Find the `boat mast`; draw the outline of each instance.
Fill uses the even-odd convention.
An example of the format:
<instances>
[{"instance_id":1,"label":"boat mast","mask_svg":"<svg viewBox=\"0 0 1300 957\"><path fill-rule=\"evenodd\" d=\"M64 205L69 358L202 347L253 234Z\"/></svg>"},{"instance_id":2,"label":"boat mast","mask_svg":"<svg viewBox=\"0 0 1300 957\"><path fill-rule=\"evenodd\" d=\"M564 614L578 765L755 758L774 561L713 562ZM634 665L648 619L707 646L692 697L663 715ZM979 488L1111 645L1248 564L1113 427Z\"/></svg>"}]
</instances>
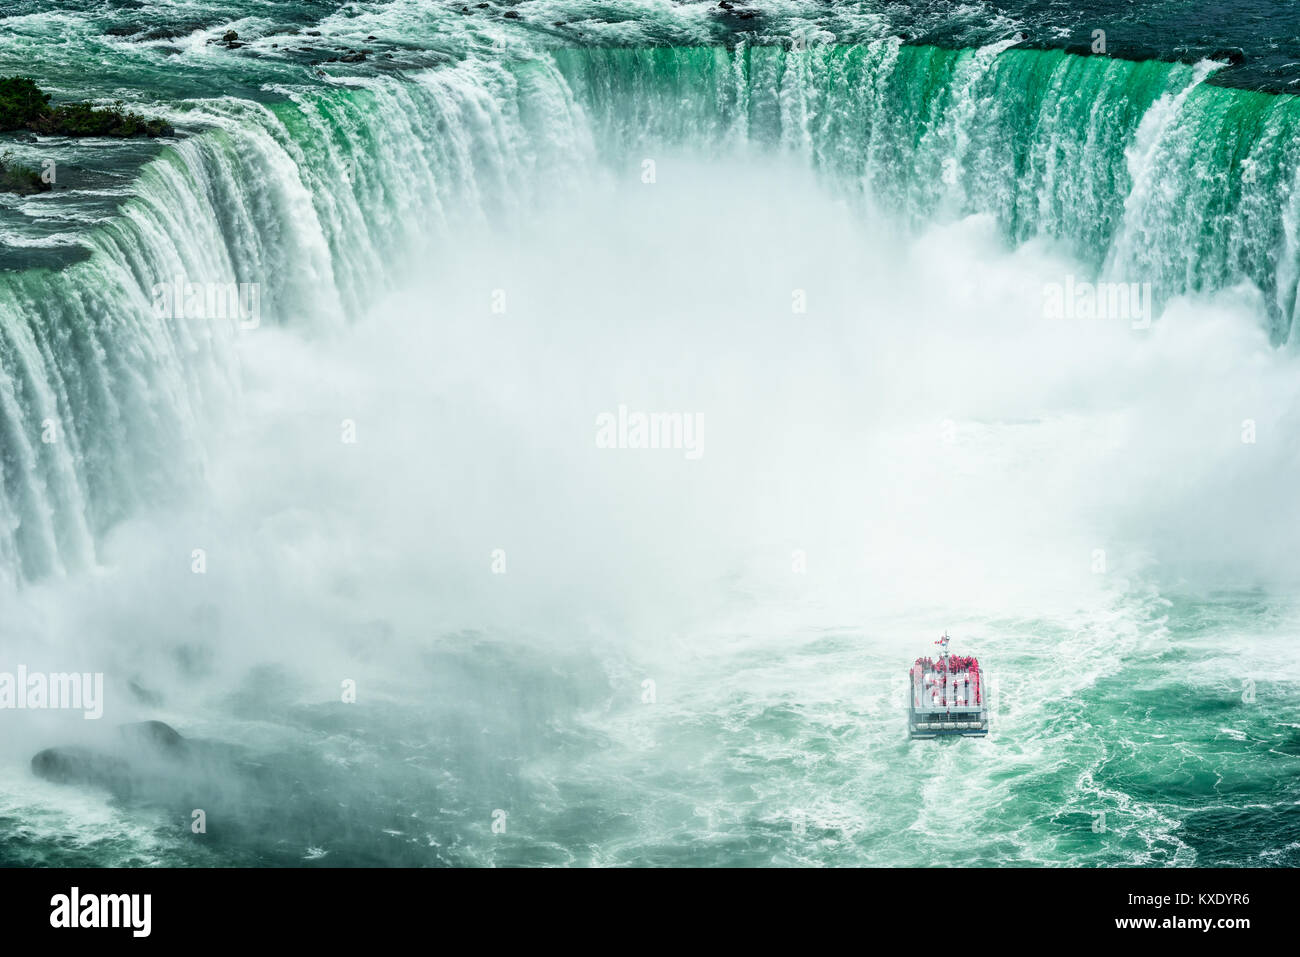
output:
<instances>
[{"instance_id":1,"label":"boat mast","mask_svg":"<svg viewBox=\"0 0 1300 957\"><path fill-rule=\"evenodd\" d=\"M941 656L946 663L949 656L948 646L950 638L946 630L945 631L941 638L934 643L942 646L942 651Z\"/></svg>"}]
</instances>

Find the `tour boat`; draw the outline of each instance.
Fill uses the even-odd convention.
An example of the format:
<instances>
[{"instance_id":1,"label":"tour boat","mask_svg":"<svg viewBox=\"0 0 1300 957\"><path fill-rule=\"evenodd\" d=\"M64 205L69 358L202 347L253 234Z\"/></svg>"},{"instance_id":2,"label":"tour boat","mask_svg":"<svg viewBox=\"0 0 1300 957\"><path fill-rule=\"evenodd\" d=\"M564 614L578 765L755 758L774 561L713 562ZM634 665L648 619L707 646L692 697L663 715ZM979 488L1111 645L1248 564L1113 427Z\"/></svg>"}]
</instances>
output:
<instances>
[{"instance_id":1,"label":"tour boat","mask_svg":"<svg viewBox=\"0 0 1300 957\"><path fill-rule=\"evenodd\" d=\"M948 648L949 637L946 632L936 643L942 647L940 658L918 657L910 670L908 714L909 736L913 739L928 739L949 735L975 736L982 737L988 735L988 709L985 682L977 658L949 654Z\"/></svg>"}]
</instances>

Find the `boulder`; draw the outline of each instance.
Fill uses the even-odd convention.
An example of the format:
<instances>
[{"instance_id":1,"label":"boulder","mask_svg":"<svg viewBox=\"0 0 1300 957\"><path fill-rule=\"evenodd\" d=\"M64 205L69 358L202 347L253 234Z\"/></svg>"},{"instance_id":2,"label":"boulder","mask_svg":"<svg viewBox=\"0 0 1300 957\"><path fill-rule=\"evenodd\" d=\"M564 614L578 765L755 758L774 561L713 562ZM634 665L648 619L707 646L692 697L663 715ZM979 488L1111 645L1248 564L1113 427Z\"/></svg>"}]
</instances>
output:
<instances>
[{"instance_id":1,"label":"boulder","mask_svg":"<svg viewBox=\"0 0 1300 957\"><path fill-rule=\"evenodd\" d=\"M38 777L60 784L81 785L104 788L119 798L131 797L151 789L151 785L186 767L192 754L189 743L174 729L159 720L121 725L112 740L97 748L78 746L48 748L37 753L31 760L31 768Z\"/></svg>"}]
</instances>

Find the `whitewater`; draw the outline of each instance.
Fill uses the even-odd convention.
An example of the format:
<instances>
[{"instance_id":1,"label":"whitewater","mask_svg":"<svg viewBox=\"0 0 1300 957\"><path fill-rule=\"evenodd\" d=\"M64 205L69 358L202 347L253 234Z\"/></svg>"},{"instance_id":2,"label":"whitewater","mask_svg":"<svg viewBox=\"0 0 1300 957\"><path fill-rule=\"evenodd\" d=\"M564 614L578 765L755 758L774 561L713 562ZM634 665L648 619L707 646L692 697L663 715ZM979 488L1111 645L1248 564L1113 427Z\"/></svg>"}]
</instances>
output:
<instances>
[{"instance_id":1,"label":"whitewater","mask_svg":"<svg viewBox=\"0 0 1300 957\"><path fill-rule=\"evenodd\" d=\"M248 777L138 800L36 779L28 763L41 747L97 740L80 712L0 712L0 862L7 864L836 865L1294 866L1300 863L1296 533L1300 105L1274 82L1238 89L1224 60L1105 56L1035 44L1040 26L1024 17L768 4L750 21L705 4L589 5L536 0L509 9L450 3L150 5L134 13L87 4L54 14L32 0L0 19L0 75L28 73L56 94L124 101L181 131L163 144L14 141L23 159L56 158L68 189L0 204L0 671L103 673L104 725L151 719L237 749ZM946 628L993 682L989 739L907 743L906 668ZM175 279L259 287L259 323L156 314L156 288ZM600 441L600 417L626 409L697 416L700 454ZM1149 283L1151 323L1044 312L1045 289ZM192 809L206 809L209 832L190 832Z\"/></svg>"}]
</instances>

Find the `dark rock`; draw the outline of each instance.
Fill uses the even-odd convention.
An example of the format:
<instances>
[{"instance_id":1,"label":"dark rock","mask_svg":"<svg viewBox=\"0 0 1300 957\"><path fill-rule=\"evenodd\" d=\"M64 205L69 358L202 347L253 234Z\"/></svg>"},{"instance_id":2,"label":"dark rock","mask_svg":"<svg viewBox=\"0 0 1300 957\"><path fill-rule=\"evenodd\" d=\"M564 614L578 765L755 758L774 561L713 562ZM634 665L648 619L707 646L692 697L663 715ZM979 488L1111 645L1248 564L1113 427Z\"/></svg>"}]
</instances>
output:
<instances>
[{"instance_id":1,"label":"dark rock","mask_svg":"<svg viewBox=\"0 0 1300 957\"><path fill-rule=\"evenodd\" d=\"M503 17L507 19L520 19L520 14L517 12L512 10L504 13Z\"/></svg>"},{"instance_id":2,"label":"dark rock","mask_svg":"<svg viewBox=\"0 0 1300 957\"><path fill-rule=\"evenodd\" d=\"M207 23L192 20L170 25L163 25L149 28L138 38L143 41L165 40L188 36L196 31L207 29ZM209 39L209 43L218 42L214 39Z\"/></svg>"},{"instance_id":3,"label":"dark rock","mask_svg":"<svg viewBox=\"0 0 1300 957\"><path fill-rule=\"evenodd\" d=\"M1234 65L1239 65L1245 62L1246 56L1242 48L1232 47L1215 50L1209 57L1210 60L1219 61L1226 61Z\"/></svg>"},{"instance_id":4,"label":"dark rock","mask_svg":"<svg viewBox=\"0 0 1300 957\"><path fill-rule=\"evenodd\" d=\"M163 722L154 720L123 725L118 728L119 736L128 744L151 748L159 753L174 756L182 755L185 750L185 741L177 731Z\"/></svg>"},{"instance_id":5,"label":"dark rock","mask_svg":"<svg viewBox=\"0 0 1300 957\"><path fill-rule=\"evenodd\" d=\"M101 738L92 744L49 748L33 756L31 765L34 775L58 784L106 789L117 800L185 808L208 807L207 802L222 794L234 800L256 771L241 748L218 741L183 737L167 724L157 721L146 721L99 732Z\"/></svg>"},{"instance_id":6,"label":"dark rock","mask_svg":"<svg viewBox=\"0 0 1300 957\"><path fill-rule=\"evenodd\" d=\"M231 30L225 33L222 38L222 42L229 43L238 40L238 32Z\"/></svg>"},{"instance_id":7,"label":"dark rock","mask_svg":"<svg viewBox=\"0 0 1300 957\"><path fill-rule=\"evenodd\" d=\"M717 6L722 9L727 10L732 10L735 6L727 0L720 0Z\"/></svg>"},{"instance_id":8,"label":"dark rock","mask_svg":"<svg viewBox=\"0 0 1300 957\"><path fill-rule=\"evenodd\" d=\"M96 749L77 746L49 748L37 753L31 761L32 770L38 777L60 784L78 784L105 788L118 797L131 797L145 781L158 777L189 757L189 745L173 728L160 721L147 721L119 726L116 739L104 748Z\"/></svg>"},{"instance_id":9,"label":"dark rock","mask_svg":"<svg viewBox=\"0 0 1300 957\"><path fill-rule=\"evenodd\" d=\"M32 770L38 777L60 784L92 784L104 786L115 793L124 790L129 776L129 765L122 759L78 747L46 749L36 754L31 761Z\"/></svg>"}]
</instances>

